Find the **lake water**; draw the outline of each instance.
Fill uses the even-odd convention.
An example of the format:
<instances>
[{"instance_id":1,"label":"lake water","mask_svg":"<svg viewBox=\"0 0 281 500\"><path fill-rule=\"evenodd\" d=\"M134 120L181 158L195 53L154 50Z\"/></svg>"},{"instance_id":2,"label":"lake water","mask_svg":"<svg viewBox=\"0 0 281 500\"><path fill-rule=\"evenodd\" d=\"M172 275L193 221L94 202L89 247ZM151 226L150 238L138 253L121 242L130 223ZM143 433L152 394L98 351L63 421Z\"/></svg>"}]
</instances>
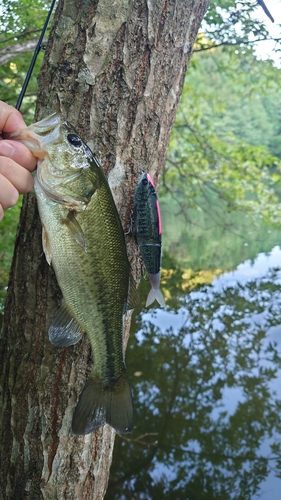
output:
<instances>
[{"instance_id":1,"label":"lake water","mask_svg":"<svg viewBox=\"0 0 281 500\"><path fill-rule=\"evenodd\" d=\"M259 253L254 260L241 263L234 271L221 274L210 285L198 286L187 294L180 294L171 280L170 287L171 295L178 299L165 309L151 309L136 313L135 332L131 337L127 355L128 370L131 375L136 411L136 427L131 436L117 436L109 486L105 500L120 499L224 500L279 500L281 487L281 265L281 249L277 245L268 253ZM146 300L147 286L141 300Z\"/></svg>"}]
</instances>

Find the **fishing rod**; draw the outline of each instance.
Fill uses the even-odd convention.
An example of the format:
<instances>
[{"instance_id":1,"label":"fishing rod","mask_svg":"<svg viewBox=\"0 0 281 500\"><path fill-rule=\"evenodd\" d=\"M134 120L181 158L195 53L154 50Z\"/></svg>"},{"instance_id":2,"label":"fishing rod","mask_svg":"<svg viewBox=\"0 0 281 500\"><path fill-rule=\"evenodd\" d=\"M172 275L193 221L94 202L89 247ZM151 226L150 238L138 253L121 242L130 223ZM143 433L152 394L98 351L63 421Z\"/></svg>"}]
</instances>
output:
<instances>
[{"instance_id":1,"label":"fishing rod","mask_svg":"<svg viewBox=\"0 0 281 500\"><path fill-rule=\"evenodd\" d=\"M31 75L32 74L37 57L42 47L42 43L52 14L56 1L57 0L52 0L52 1L47 17L37 44L29 67L26 76L19 96L15 107L18 110L20 110L21 105L28 85Z\"/></svg>"},{"instance_id":2,"label":"fishing rod","mask_svg":"<svg viewBox=\"0 0 281 500\"><path fill-rule=\"evenodd\" d=\"M272 22L273 23L274 23L274 19L268 9L263 0L257 0L257 3L261 6L265 13L269 18Z\"/></svg>"}]
</instances>

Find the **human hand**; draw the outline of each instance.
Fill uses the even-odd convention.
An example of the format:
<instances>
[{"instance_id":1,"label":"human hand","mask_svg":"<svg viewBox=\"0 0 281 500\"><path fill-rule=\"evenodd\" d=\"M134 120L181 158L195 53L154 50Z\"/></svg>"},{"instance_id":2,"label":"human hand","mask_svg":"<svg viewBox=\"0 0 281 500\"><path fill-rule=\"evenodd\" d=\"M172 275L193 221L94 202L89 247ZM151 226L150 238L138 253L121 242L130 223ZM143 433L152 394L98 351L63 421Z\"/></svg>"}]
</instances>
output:
<instances>
[{"instance_id":1,"label":"human hand","mask_svg":"<svg viewBox=\"0 0 281 500\"><path fill-rule=\"evenodd\" d=\"M35 170L36 166L36 159L26 146L16 141L1 138L1 133L10 133L26 126L21 114L13 107L1 101L0 102L0 221L4 215L4 210L16 204L20 194L24 194L30 191L33 186L33 179L31 172Z\"/></svg>"}]
</instances>

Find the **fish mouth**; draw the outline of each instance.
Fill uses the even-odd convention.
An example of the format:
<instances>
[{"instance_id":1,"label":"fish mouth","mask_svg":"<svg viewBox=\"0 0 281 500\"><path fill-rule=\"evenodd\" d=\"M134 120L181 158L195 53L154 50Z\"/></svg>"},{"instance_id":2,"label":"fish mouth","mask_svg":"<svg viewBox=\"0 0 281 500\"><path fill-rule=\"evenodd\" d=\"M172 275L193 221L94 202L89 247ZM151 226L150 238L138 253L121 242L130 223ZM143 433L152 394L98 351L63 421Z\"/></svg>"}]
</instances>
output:
<instances>
[{"instance_id":1,"label":"fish mouth","mask_svg":"<svg viewBox=\"0 0 281 500\"><path fill-rule=\"evenodd\" d=\"M38 158L44 158L48 144L53 143L57 143L62 141L61 126L63 119L61 113L57 112L25 128L6 135L6 138L16 140L26 145L31 152Z\"/></svg>"}]
</instances>

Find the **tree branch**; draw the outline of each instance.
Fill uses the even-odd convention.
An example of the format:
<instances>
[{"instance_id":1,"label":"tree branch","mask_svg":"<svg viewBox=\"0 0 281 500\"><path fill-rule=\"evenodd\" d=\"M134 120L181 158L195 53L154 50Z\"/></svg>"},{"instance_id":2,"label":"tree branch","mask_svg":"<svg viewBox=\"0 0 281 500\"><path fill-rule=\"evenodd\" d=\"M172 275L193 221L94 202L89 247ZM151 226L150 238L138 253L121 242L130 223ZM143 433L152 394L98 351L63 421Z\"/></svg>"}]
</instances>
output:
<instances>
[{"instance_id":1,"label":"tree branch","mask_svg":"<svg viewBox=\"0 0 281 500\"><path fill-rule=\"evenodd\" d=\"M36 39L30 39L32 40L27 40L23 42L18 43L7 46L4 49L0 50L0 66L1 66L12 60L17 56L23 53L29 52L34 50L37 44L38 40ZM44 39L43 41L44 45L47 41L47 39Z\"/></svg>"},{"instance_id":2,"label":"tree branch","mask_svg":"<svg viewBox=\"0 0 281 500\"><path fill-rule=\"evenodd\" d=\"M8 42L22 39L23 38L30 37L28 36L36 33L40 33L42 29L41 28L37 28L37 29L22 31L24 32L19 32L13 33L13 35L9 37L6 37L0 38L0 46L1 44L5 44Z\"/></svg>"},{"instance_id":3,"label":"tree branch","mask_svg":"<svg viewBox=\"0 0 281 500\"><path fill-rule=\"evenodd\" d=\"M269 38L263 37L261 38L257 39L250 41L252 40L239 40L235 42L227 41L216 43L215 42L212 44L203 46L197 49L196 48L192 51L194 52L198 52L207 51L213 49L215 49L222 46L239 46L243 44L244 45L253 45L256 43L264 41L273 41L280 44L281 38Z\"/></svg>"}]
</instances>

